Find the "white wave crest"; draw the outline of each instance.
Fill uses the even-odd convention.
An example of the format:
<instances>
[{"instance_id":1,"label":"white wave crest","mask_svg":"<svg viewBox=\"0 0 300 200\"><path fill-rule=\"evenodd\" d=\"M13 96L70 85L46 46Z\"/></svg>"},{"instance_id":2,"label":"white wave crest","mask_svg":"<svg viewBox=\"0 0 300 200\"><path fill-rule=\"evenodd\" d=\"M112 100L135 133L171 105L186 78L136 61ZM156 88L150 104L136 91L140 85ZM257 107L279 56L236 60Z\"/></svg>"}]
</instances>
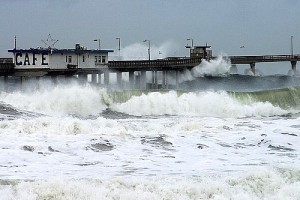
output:
<instances>
[{"instance_id":1,"label":"white wave crest","mask_svg":"<svg viewBox=\"0 0 300 200\"><path fill-rule=\"evenodd\" d=\"M287 112L278 107L273 106L271 103L265 102L266 103L260 102L254 103L247 105L242 103L235 99L225 92L213 92L185 93L179 96L175 91L171 91L167 93L152 92L146 95L134 96L125 103L115 104L111 107L117 111L133 115L141 116L144 115L191 115L211 117L234 117L257 116L270 116L286 114Z\"/></svg>"},{"instance_id":2,"label":"white wave crest","mask_svg":"<svg viewBox=\"0 0 300 200\"><path fill-rule=\"evenodd\" d=\"M95 89L88 85L84 86L72 85L67 85L63 86L60 86L49 88L46 90L36 90L32 92L18 92L3 94L0 97L0 101L4 102L11 105L16 108L23 110L40 113L48 115L57 116L63 116L70 115L83 116L96 115L98 114L107 107L102 101L104 93L105 95L107 90L101 89Z\"/></svg>"}]
</instances>

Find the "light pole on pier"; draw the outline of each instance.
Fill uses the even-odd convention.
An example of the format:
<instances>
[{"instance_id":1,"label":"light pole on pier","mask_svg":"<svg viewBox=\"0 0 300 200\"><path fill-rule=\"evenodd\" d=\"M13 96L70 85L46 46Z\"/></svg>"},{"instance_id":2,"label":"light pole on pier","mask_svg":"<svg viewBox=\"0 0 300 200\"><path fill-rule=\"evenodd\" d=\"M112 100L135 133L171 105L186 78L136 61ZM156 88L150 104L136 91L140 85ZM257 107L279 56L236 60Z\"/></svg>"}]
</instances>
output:
<instances>
[{"instance_id":1,"label":"light pole on pier","mask_svg":"<svg viewBox=\"0 0 300 200\"><path fill-rule=\"evenodd\" d=\"M14 48L16 51L17 45L17 36L15 36L14 39Z\"/></svg>"},{"instance_id":2,"label":"light pole on pier","mask_svg":"<svg viewBox=\"0 0 300 200\"><path fill-rule=\"evenodd\" d=\"M101 40L100 39L96 39L92 41L98 42L98 50L100 50L100 44Z\"/></svg>"},{"instance_id":3,"label":"light pole on pier","mask_svg":"<svg viewBox=\"0 0 300 200\"><path fill-rule=\"evenodd\" d=\"M293 36L291 36L291 54L293 57Z\"/></svg>"},{"instance_id":4,"label":"light pole on pier","mask_svg":"<svg viewBox=\"0 0 300 200\"><path fill-rule=\"evenodd\" d=\"M150 40L145 40L142 42L148 42L148 50L149 62L151 59L151 54L150 56L151 52L150 54L151 49Z\"/></svg>"},{"instance_id":5,"label":"light pole on pier","mask_svg":"<svg viewBox=\"0 0 300 200\"><path fill-rule=\"evenodd\" d=\"M121 45L121 39L122 38L118 37L115 39L118 40L118 47L119 55L120 57Z\"/></svg>"},{"instance_id":6,"label":"light pole on pier","mask_svg":"<svg viewBox=\"0 0 300 200\"><path fill-rule=\"evenodd\" d=\"M188 38L187 40L187 44L186 48L189 48L193 47L193 39L192 38ZM189 46L189 41L191 41L191 46Z\"/></svg>"}]
</instances>

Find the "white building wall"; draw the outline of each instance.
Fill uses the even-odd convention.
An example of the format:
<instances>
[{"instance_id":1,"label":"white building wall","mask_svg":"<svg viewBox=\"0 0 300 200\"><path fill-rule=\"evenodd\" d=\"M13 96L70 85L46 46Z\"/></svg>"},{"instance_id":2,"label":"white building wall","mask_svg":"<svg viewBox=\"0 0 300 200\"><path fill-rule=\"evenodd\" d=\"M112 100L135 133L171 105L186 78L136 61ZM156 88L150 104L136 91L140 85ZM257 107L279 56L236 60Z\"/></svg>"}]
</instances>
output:
<instances>
[{"instance_id":1,"label":"white building wall","mask_svg":"<svg viewBox=\"0 0 300 200\"><path fill-rule=\"evenodd\" d=\"M61 54L50 54L50 58L49 67L51 69L67 69L66 56L67 55Z\"/></svg>"}]
</instances>

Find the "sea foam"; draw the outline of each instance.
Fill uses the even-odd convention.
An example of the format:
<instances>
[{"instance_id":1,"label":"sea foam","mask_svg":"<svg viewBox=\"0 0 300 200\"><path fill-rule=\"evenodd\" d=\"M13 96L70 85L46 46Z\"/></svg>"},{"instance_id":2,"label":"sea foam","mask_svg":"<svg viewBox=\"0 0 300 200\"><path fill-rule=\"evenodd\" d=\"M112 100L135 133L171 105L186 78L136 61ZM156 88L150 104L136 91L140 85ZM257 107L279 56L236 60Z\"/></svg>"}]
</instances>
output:
<instances>
[{"instance_id":1,"label":"sea foam","mask_svg":"<svg viewBox=\"0 0 300 200\"><path fill-rule=\"evenodd\" d=\"M91 200L102 199L104 200L109 199L149 199L153 200L166 199L170 200L175 199L182 199L186 200L193 199L214 199L219 200L232 199L236 200L241 199L267 199L298 200L300 196L299 170L287 170L281 171L269 169L242 176L234 177L216 177L182 178L178 177L138 178L119 179L117 178L102 181L98 180L56 180L25 182L1 183L0 194L0 199L20 199L24 200L39 199L87 199ZM291 179L290 173L296 175Z\"/></svg>"}]
</instances>

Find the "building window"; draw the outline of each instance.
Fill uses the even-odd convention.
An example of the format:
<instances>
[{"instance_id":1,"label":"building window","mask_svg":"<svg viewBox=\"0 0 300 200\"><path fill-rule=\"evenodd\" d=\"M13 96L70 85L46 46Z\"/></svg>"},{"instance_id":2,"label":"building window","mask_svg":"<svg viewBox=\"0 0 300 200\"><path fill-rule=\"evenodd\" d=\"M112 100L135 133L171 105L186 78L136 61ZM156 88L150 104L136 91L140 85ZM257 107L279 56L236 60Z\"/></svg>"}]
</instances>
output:
<instances>
[{"instance_id":1,"label":"building window","mask_svg":"<svg viewBox=\"0 0 300 200\"><path fill-rule=\"evenodd\" d=\"M85 62L85 56L83 54L82 61L83 62Z\"/></svg>"},{"instance_id":2,"label":"building window","mask_svg":"<svg viewBox=\"0 0 300 200\"><path fill-rule=\"evenodd\" d=\"M65 60L67 64L68 60L68 56L66 56L66 60Z\"/></svg>"},{"instance_id":3,"label":"building window","mask_svg":"<svg viewBox=\"0 0 300 200\"><path fill-rule=\"evenodd\" d=\"M68 63L72 63L72 56L68 56Z\"/></svg>"},{"instance_id":4,"label":"building window","mask_svg":"<svg viewBox=\"0 0 300 200\"><path fill-rule=\"evenodd\" d=\"M102 56L102 63L106 63L106 56Z\"/></svg>"},{"instance_id":5,"label":"building window","mask_svg":"<svg viewBox=\"0 0 300 200\"><path fill-rule=\"evenodd\" d=\"M106 63L107 60L105 59L107 59L106 56L95 56L95 63L97 64Z\"/></svg>"}]
</instances>

